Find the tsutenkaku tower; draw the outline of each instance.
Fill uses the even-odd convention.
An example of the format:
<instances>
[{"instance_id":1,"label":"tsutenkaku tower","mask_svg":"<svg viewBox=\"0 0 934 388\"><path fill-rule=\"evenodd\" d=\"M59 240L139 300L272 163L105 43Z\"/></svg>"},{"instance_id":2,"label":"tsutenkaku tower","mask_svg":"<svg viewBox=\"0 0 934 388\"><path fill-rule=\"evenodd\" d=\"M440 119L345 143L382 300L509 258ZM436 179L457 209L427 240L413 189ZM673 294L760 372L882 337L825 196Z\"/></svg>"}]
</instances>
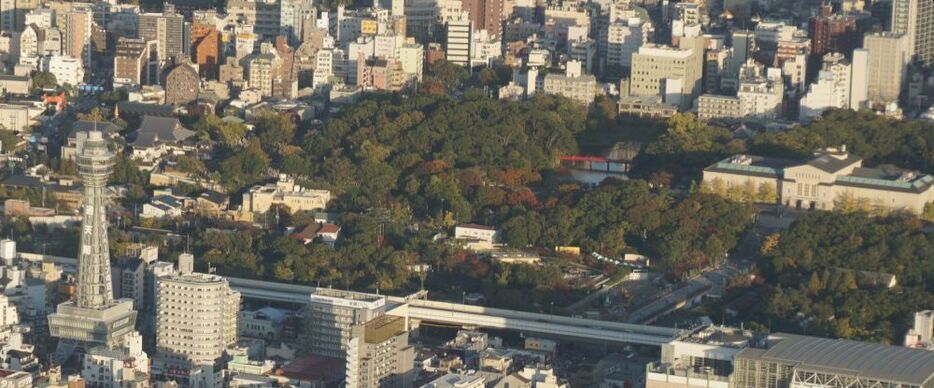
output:
<instances>
[{"instance_id":1,"label":"tsutenkaku tower","mask_svg":"<svg viewBox=\"0 0 934 388\"><path fill-rule=\"evenodd\" d=\"M77 307L95 309L113 305L113 299L106 217L106 183L113 170L114 156L98 130L89 133L82 150L77 156L77 164L84 187L85 200L77 276L77 286L75 302Z\"/></svg>"},{"instance_id":2,"label":"tsutenkaku tower","mask_svg":"<svg viewBox=\"0 0 934 388\"><path fill-rule=\"evenodd\" d=\"M133 301L129 299L114 300L110 267L106 214L107 201L106 184L113 169L114 157L101 133L97 130L78 134L78 145L77 162L85 193L75 298L59 304L55 313L49 316L50 335L59 339L58 348L52 356L53 361L60 364L65 363L73 354L85 352L94 347L100 346L111 348L121 343L124 336L135 329L137 313L133 308Z\"/></svg>"}]
</instances>

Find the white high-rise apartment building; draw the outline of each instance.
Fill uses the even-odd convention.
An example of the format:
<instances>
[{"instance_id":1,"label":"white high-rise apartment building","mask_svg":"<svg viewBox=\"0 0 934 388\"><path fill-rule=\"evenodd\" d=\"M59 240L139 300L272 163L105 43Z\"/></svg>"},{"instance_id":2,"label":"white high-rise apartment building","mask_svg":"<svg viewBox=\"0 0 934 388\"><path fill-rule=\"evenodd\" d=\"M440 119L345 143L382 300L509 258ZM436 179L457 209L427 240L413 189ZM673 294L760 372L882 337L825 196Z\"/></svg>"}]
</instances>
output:
<instances>
[{"instance_id":1,"label":"white high-rise apartment building","mask_svg":"<svg viewBox=\"0 0 934 388\"><path fill-rule=\"evenodd\" d=\"M832 108L850 108L851 82L852 67L840 53L829 53L824 56L822 69L819 74L818 81L811 85L810 89L800 102L799 119L807 120L819 115L825 110Z\"/></svg>"},{"instance_id":2,"label":"white high-rise apartment building","mask_svg":"<svg viewBox=\"0 0 934 388\"><path fill-rule=\"evenodd\" d=\"M28 12L25 16L25 25L28 26L34 24L38 27L44 29L52 28L55 24L55 11L47 8L38 8Z\"/></svg>"},{"instance_id":3,"label":"white high-rise apartment building","mask_svg":"<svg viewBox=\"0 0 934 388\"><path fill-rule=\"evenodd\" d=\"M493 60L502 57L502 46L500 37L491 35L485 30L480 30L473 33L471 37L471 44L470 53L472 66L489 66Z\"/></svg>"},{"instance_id":4,"label":"white high-rise apartment building","mask_svg":"<svg viewBox=\"0 0 934 388\"><path fill-rule=\"evenodd\" d=\"M446 37L445 52L447 62L466 66L470 64L471 55L470 51L471 41L471 22L466 12L462 12L456 17L446 23Z\"/></svg>"},{"instance_id":5,"label":"white high-rise apartment building","mask_svg":"<svg viewBox=\"0 0 934 388\"><path fill-rule=\"evenodd\" d=\"M411 78L421 81L423 76L424 56L424 49L422 45L414 42L415 41L410 41L397 48L396 58L401 63L403 71Z\"/></svg>"},{"instance_id":6,"label":"white high-rise apartment building","mask_svg":"<svg viewBox=\"0 0 934 388\"><path fill-rule=\"evenodd\" d=\"M5 295L0 294L0 331L6 336L11 328L19 323L19 316L15 305L11 304L9 298Z\"/></svg>"},{"instance_id":7,"label":"white high-rise apartment building","mask_svg":"<svg viewBox=\"0 0 934 388\"><path fill-rule=\"evenodd\" d=\"M744 114L747 118L762 119L773 119L781 116L784 93L784 84L780 69L774 68L766 69L751 59L740 69L740 82L737 97L742 101Z\"/></svg>"},{"instance_id":8,"label":"white high-rise apartment building","mask_svg":"<svg viewBox=\"0 0 934 388\"><path fill-rule=\"evenodd\" d=\"M609 24L605 34L606 64L608 71L618 70L631 67L633 54L637 52L643 45L647 43L652 27L650 23L639 18L630 18L623 20L618 20Z\"/></svg>"},{"instance_id":9,"label":"white high-rise apartment building","mask_svg":"<svg viewBox=\"0 0 934 388\"><path fill-rule=\"evenodd\" d=\"M333 76L334 60L335 49L320 49L315 55L316 67L313 74L312 83L314 89L329 83L328 78Z\"/></svg>"},{"instance_id":10,"label":"white high-rise apartment building","mask_svg":"<svg viewBox=\"0 0 934 388\"><path fill-rule=\"evenodd\" d=\"M157 279L156 324L156 344L159 359L166 365L185 367L196 365L213 364L237 338L237 322L240 304L240 294L232 290L224 277L200 273L183 273Z\"/></svg>"},{"instance_id":11,"label":"white high-rise apartment building","mask_svg":"<svg viewBox=\"0 0 934 388\"><path fill-rule=\"evenodd\" d=\"M309 353L322 356L344 358L346 354L349 342L353 336L352 331L355 326L364 324L375 318L383 315L385 310L385 297L348 291L318 288L312 295L303 313L305 321L303 344L304 349Z\"/></svg>"},{"instance_id":12,"label":"white high-rise apartment building","mask_svg":"<svg viewBox=\"0 0 934 388\"><path fill-rule=\"evenodd\" d=\"M908 37L909 56L916 58L921 62L929 66L934 64L934 1L928 0L892 0L891 32L904 33Z\"/></svg>"},{"instance_id":13,"label":"white high-rise apartment building","mask_svg":"<svg viewBox=\"0 0 934 388\"><path fill-rule=\"evenodd\" d=\"M849 103L850 101L850 108L854 110L859 110L868 98L868 78L869 54L867 50L863 49L855 49L852 56L851 73L851 81Z\"/></svg>"}]
</instances>

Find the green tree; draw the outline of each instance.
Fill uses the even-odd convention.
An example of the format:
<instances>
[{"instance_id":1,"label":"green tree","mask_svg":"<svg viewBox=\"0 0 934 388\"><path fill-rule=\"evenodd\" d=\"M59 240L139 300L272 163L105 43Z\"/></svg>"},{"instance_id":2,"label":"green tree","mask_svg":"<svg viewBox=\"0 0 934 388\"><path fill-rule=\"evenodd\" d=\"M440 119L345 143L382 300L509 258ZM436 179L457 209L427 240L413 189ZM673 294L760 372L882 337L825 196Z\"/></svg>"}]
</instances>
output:
<instances>
[{"instance_id":1,"label":"green tree","mask_svg":"<svg viewBox=\"0 0 934 388\"><path fill-rule=\"evenodd\" d=\"M775 185L771 183L764 182L759 185L756 197L758 201L768 203L777 203L777 194Z\"/></svg>"},{"instance_id":2,"label":"green tree","mask_svg":"<svg viewBox=\"0 0 934 388\"><path fill-rule=\"evenodd\" d=\"M810 293L814 295L818 294L821 289L821 283L818 277L816 272L812 272L808 281L807 287Z\"/></svg>"},{"instance_id":3,"label":"green tree","mask_svg":"<svg viewBox=\"0 0 934 388\"><path fill-rule=\"evenodd\" d=\"M33 74L32 81L33 87L41 89L49 89L54 88L59 85L55 75L49 72L41 71Z\"/></svg>"},{"instance_id":4,"label":"green tree","mask_svg":"<svg viewBox=\"0 0 934 388\"><path fill-rule=\"evenodd\" d=\"M23 141L15 132L6 130L0 130L0 144L2 144L2 152L9 152L14 151L19 144Z\"/></svg>"},{"instance_id":5,"label":"green tree","mask_svg":"<svg viewBox=\"0 0 934 388\"><path fill-rule=\"evenodd\" d=\"M264 110L255 115L254 122L255 127L262 145L268 150L277 150L283 146L291 143L295 137L296 129L295 125L288 116L276 113L270 110Z\"/></svg>"}]
</instances>

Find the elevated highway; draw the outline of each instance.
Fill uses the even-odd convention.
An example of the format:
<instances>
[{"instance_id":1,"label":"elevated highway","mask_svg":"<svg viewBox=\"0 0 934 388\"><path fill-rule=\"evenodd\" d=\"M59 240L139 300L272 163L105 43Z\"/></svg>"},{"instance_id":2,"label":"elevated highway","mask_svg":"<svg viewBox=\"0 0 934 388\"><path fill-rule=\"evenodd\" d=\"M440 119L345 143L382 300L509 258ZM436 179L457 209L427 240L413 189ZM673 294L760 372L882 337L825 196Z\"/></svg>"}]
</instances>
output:
<instances>
[{"instance_id":1,"label":"elevated highway","mask_svg":"<svg viewBox=\"0 0 934 388\"><path fill-rule=\"evenodd\" d=\"M688 331L676 329L645 325L604 321L501 309L453 303L425 300L417 294L409 297L386 296L388 314L408 317L413 320L449 325L468 326L491 329L513 330L563 338L619 344L635 344L659 346ZM244 299L302 305L307 304L317 287L255 280L232 277L226 277L232 288L240 292ZM63 266L67 272L74 270L76 259L25 253L19 253L21 259L32 261L51 261Z\"/></svg>"},{"instance_id":2,"label":"elevated highway","mask_svg":"<svg viewBox=\"0 0 934 388\"><path fill-rule=\"evenodd\" d=\"M387 296L387 314L403 316L419 321L461 326L467 325L480 328L513 330L559 337L619 344L635 344L659 346L688 331L654 326L622 323L525 312L419 299L415 297L399 297ZM317 287L295 285L228 277L231 286L240 292L243 297L248 299L305 304Z\"/></svg>"}]
</instances>

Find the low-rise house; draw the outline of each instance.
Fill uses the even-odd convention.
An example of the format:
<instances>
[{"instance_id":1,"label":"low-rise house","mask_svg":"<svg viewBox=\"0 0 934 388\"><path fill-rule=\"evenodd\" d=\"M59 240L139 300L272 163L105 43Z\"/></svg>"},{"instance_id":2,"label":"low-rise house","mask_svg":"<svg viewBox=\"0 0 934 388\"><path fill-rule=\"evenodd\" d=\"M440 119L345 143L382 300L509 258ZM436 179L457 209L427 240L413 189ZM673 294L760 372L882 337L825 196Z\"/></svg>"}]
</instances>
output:
<instances>
[{"instance_id":1,"label":"low-rise house","mask_svg":"<svg viewBox=\"0 0 934 388\"><path fill-rule=\"evenodd\" d=\"M150 202L143 204L142 211L139 217L146 218L167 218L178 217L182 215L184 210L184 206L182 202L172 196L164 195L153 197Z\"/></svg>"},{"instance_id":2,"label":"low-rise house","mask_svg":"<svg viewBox=\"0 0 934 388\"><path fill-rule=\"evenodd\" d=\"M140 127L135 133L134 139L131 144L133 152L133 158L153 167L167 154L181 154L194 149L194 144L190 141L194 139L195 132L183 127L177 118L172 118L149 116L144 116Z\"/></svg>"},{"instance_id":3,"label":"low-rise house","mask_svg":"<svg viewBox=\"0 0 934 388\"><path fill-rule=\"evenodd\" d=\"M43 190L57 201L63 207L59 210L70 209L79 209L84 199L83 189L81 185L73 180L64 178L54 179L50 179L46 177L41 177L22 175L14 175L0 182L0 186L10 189L24 189Z\"/></svg>"},{"instance_id":4,"label":"low-rise house","mask_svg":"<svg viewBox=\"0 0 934 388\"><path fill-rule=\"evenodd\" d=\"M283 323L285 319L285 311L271 307L265 307L257 310L244 310L239 313L238 332L239 337L256 338L272 341L276 341L281 338L283 329Z\"/></svg>"},{"instance_id":5,"label":"low-rise house","mask_svg":"<svg viewBox=\"0 0 934 388\"><path fill-rule=\"evenodd\" d=\"M229 197L225 194L215 191L209 190L200 194L195 200L195 209L199 212L209 214L218 214L226 210L229 205Z\"/></svg>"},{"instance_id":6,"label":"low-rise house","mask_svg":"<svg viewBox=\"0 0 934 388\"><path fill-rule=\"evenodd\" d=\"M308 244L316 239L320 239L320 241L333 247L337 240L341 229L340 227L334 224L326 223L322 224L310 224L300 231L292 234L291 237L303 242L304 244Z\"/></svg>"},{"instance_id":7,"label":"low-rise house","mask_svg":"<svg viewBox=\"0 0 934 388\"><path fill-rule=\"evenodd\" d=\"M461 224L456 226L455 225L454 236L455 239L463 243L469 249L485 250L492 249L494 243L499 239L499 233L496 228L489 226L474 224Z\"/></svg>"}]
</instances>

